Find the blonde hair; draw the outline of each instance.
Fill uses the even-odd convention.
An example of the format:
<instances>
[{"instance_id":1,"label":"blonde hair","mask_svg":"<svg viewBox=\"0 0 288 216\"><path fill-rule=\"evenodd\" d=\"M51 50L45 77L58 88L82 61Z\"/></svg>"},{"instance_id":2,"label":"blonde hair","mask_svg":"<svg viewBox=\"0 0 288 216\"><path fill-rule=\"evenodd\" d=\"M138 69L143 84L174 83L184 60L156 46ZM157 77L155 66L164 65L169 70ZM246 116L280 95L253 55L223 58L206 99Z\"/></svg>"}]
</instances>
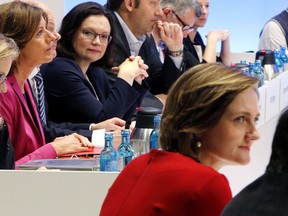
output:
<instances>
[{"instance_id":1,"label":"blonde hair","mask_svg":"<svg viewBox=\"0 0 288 216\"><path fill-rule=\"evenodd\" d=\"M257 92L257 86L258 80L248 76L239 71L217 63L211 64L206 63L196 66L188 70L179 78L169 92L162 117L159 142L163 150L177 152L193 158L197 160L198 156L197 147L197 134L203 132L217 124L222 115L225 111L227 107L234 99L238 94L247 89L253 87Z\"/></svg>"},{"instance_id":2,"label":"blonde hair","mask_svg":"<svg viewBox=\"0 0 288 216\"><path fill-rule=\"evenodd\" d=\"M9 59L15 60L17 57L19 53L19 50L16 44L13 39L7 37L0 33L0 59L11 58Z\"/></svg>"}]
</instances>

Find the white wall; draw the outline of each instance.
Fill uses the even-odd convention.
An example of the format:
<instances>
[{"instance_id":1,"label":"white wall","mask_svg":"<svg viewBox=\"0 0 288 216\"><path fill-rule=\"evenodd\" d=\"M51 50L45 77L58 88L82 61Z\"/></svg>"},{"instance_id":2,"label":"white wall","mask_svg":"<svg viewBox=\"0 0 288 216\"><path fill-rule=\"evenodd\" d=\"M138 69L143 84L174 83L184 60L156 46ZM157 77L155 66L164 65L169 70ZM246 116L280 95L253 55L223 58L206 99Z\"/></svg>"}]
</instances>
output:
<instances>
[{"instance_id":1,"label":"white wall","mask_svg":"<svg viewBox=\"0 0 288 216\"><path fill-rule=\"evenodd\" d=\"M231 51L234 52L257 51L258 47L259 34L266 21L283 10L288 6L287 0L246 0L210 0L210 16L206 26L202 29L200 31L202 35L206 35L210 29L228 29L231 33ZM51 7L55 15L57 25L58 27L64 15L76 5L87 0L38 0L45 3ZM101 4L105 4L107 0L97 0L95 1ZM10 0L0 0L0 3L6 2Z\"/></svg>"},{"instance_id":2,"label":"white wall","mask_svg":"<svg viewBox=\"0 0 288 216\"><path fill-rule=\"evenodd\" d=\"M263 26L269 19L283 10L288 6L288 1L286 0L215 0L210 0L210 15L206 26L202 29L200 31L202 35L206 35L209 30L216 29L228 29L231 33L231 52L243 52L251 50L255 52L258 50L258 46L259 34ZM77 4L86 1L84 0L66 0L65 10L68 11ZM97 0L95 1L101 4L105 4L107 0Z\"/></svg>"}]
</instances>

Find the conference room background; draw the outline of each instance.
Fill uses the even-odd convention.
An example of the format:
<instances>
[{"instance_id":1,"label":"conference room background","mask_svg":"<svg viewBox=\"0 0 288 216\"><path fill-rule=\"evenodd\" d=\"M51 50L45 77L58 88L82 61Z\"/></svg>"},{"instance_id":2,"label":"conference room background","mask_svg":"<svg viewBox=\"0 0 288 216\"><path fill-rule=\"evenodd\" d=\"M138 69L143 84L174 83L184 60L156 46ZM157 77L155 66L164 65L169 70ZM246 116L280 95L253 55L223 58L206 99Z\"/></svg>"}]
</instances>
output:
<instances>
[{"instance_id":1,"label":"conference room background","mask_svg":"<svg viewBox=\"0 0 288 216\"><path fill-rule=\"evenodd\" d=\"M258 49L259 34L261 30L264 25L269 19L275 15L288 7L288 0L273 0L275 1L267 0L210 0L210 15L207 23L205 27L199 30L203 36L207 34L209 30L224 29L229 30L231 34L230 38L231 46L231 52L241 52L252 51L256 52ZM80 3L86 1L80 0L65 0L65 12L68 12L71 8ZM105 4L107 0L97 0L97 2L101 4Z\"/></svg>"}]
</instances>

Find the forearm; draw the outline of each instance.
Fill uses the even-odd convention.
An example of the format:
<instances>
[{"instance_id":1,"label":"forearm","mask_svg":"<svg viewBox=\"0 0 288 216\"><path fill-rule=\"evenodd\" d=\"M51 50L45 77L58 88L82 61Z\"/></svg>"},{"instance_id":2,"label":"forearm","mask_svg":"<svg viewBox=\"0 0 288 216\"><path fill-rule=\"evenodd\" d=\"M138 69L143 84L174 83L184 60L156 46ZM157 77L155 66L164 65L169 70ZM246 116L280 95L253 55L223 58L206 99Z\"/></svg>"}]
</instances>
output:
<instances>
[{"instance_id":1,"label":"forearm","mask_svg":"<svg viewBox=\"0 0 288 216\"><path fill-rule=\"evenodd\" d=\"M203 54L203 59L208 63L212 63L216 62L216 54L217 40L213 38L208 38L205 50Z\"/></svg>"},{"instance_id":2,"label":"forearm","mask_svg":"<svg viewBox=\"0 0 288 216\"><path fill-rule=\"evenodd\" d=\"M228 39L223 41L222 41L221 45L221 49L220 56L222 60L223 64L226 64L224 65L230 66L231 62L231 57L230 44L230 40Z\"/></svg>"}]
</instances>

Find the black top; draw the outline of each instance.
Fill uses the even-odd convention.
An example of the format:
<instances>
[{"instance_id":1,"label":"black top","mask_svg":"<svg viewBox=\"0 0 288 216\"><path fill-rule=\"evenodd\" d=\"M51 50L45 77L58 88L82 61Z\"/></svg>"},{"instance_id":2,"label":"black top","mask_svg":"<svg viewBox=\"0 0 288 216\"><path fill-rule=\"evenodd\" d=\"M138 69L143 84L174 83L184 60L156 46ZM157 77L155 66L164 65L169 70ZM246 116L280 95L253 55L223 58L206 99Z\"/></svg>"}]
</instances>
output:
<instances>
[{"instance_id":1,"label":"black top","mask_svg":"<svg viewBox=\"0 0 288 216\"><path fill-rule=\"evenodd\" d=\"M15 168L14 155L14 149L10 141L8 130L6 123L5 122L1 125L0 132L0 169L13 169Z\"/></svg>"},{"instance_id":2,"label":"black top","mask_svg":"<svg viewBox=\"0 0 288 216\"><path fill-rule=\"evenodd\" d=\"M221 215L224 216L282 216L288 216L288 173L281 174L277 173L266 173L260 177L252 183L245 188L237 195L230 201L224 210Z\"/></svg>"}]
</instances>

